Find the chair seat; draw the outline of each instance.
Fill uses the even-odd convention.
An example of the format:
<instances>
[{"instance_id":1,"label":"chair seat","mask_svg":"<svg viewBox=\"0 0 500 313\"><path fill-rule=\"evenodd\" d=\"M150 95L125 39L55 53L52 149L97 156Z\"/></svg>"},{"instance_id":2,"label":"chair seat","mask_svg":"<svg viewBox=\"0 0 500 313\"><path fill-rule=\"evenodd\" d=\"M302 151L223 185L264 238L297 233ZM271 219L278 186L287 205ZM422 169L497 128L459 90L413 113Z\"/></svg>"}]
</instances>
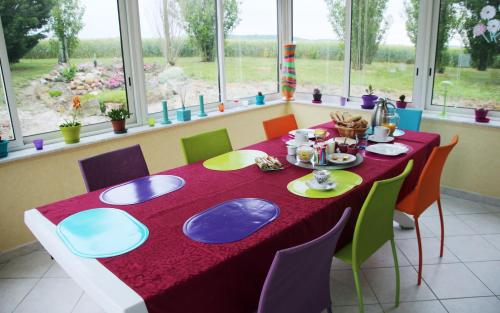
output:
<instances>
[{"instance_id":1,"label":"chair seat","mask_svg":"<svg viewBox=\"0 0 500 313\"><path fill-rule=\"evenodd\" d=\"M396 208L398 210L402 212L406 213L410 215L415 215L416 211L415 202L416 193L415 190L414 190L405 197L401 201L397 203Z\"/></svg>"},{"instance_id":2,"label":"chair seat","mask_svg":"<svg viewBox=\"0 0 500 313\"><path fill-rule=\"evenodd\" d=\"M352 264L352 250L353 246L352 242L351 242L335 253L335 257L349 264Z\"/></svg>"}]
</instances>

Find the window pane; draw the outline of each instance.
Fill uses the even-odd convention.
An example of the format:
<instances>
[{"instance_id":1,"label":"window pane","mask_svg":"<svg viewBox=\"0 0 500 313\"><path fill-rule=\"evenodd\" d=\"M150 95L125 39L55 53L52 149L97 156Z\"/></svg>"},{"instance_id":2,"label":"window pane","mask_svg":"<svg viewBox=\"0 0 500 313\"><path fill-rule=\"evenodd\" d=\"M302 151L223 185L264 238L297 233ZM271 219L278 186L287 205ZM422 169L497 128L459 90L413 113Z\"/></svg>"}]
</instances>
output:
<instances>
[{"instance_id":1,"label":"window pane","mask_svg":"<svg viewBox=\"0 0 500 313\"><path fill-rule=\"evenodd\" d=\"M69 0L60 2L62 6L55 6L51 9L43 4L33 10L28 6L19 6L17 16L22 16L32 21L23 21L31 27L28 33L16 26L18 22L9 15L2 16L5 39L11 64L12 82L23 135L27 136L57 130L60 123L71 119L71 98L79 94L82 103L79 120L85 125L108 121L103 112L108 107L127 104L123 66L117 0ZM20 50L17 48L35 37L42 38L33 49ZM33 18L41 23L32 24Z\"/></svg>"},{"instance_id":2,"label":"window pane","mask_svg":"<svg viewBox=\"0 0 500 313\"><path fill-rule=\"evenodd\" d=\"M312 93L314 88L319 88L323 94L341 95L343 90L344 66L344 45L345 11L344 1L318 0L294 0L293 5L293 30L294 40L297 44L296 53L296 67L298 80L297 91L300 92Z\"/></svg>"},{"instance_id":3,"label":"window pane","mask_svg":"<svg viewBox=\"0 0 500 313\"><path fill-rule=\"evenodd\" d=\"M225 12L224 28L225 32L225 62L227 98L232 99L247 96L255 96L259 91L263 93L278 93L278 67L277 50L278 46L277 27L277 8L276 1L264 0L227 0L224 2Z\"/></svg>"},{"instance_id":4,"label":"window pane","mask_svg":"<svg viewBox=\"0 0 500 313\"><path fill-rule=\"evenodd\" d=\"M406 95L405 101L411 101L414 77L416 43L417 35L419 0L352 0L352 6L351 57L351 68L350 95L357 97L364 95L369 85L373 86L375 95L382 97L388 97L393 100L397 100L400 95Z\"/></svg>"},{"instance_id":5,"label":"window pane","mask_svg":"<svg viewBox=\"0 0 500 313\"><path fill-rule=\"evenodd\" d=\"M498 23L500 17L499 8L488 5L491 1L482 0L478 1L464 1L459 4L449 0L441 0L436 49L436 58L433 97L432 101L433 105L443 105L446 100L446 106L465 107L472 107L485 106L491 109L500 110L500 60L498 52L500 51Z\"/></svg>"},{"instance_id":6,"label":"window pane","mask_svg":"<svg viewBox=\"0 0 500 313\"><path fill-rule=\"evenodd\" d=\"M13 140L14 136L13 129L10 117L10 114L7 101L4 81L3 76L3 72L0 63L0 137L4 140Z\"/></svg>"},{"instance_id":7,"label":"window pane","mask_svg":"<svg viewBox=\"0 0 500 313\"><path fill-rule=\"evenodd\" d=\"M216 13L214 0L140 0L139 5L143 54L144 58L145 81L147 94L148 112L152 113L161 111L161 99L167 99L170 109L181 107L181 95L185 90L185 106L198 106L198 95L203 95L206 103L219 102L216 37Z\"/></svg>"}]
</instances>

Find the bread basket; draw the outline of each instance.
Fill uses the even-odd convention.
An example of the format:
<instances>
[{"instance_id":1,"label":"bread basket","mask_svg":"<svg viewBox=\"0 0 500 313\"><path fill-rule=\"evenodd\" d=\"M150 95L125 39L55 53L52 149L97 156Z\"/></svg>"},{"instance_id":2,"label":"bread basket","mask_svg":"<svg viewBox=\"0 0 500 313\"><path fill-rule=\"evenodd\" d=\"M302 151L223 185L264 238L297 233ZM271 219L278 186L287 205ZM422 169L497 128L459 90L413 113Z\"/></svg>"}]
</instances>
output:
<instances>
[{"instance_id":1,"label":"bread basket","mask_svg":"<svg viewBox=\"0 0 500 313\"><path fill-rule=\"evenodd\" d=\"M343 127L336 124L335 123L335 128L336 128L338 132L341 137L345 137L355 139L356 137L356 135L364 135L368 127L362 128L353 128Z\"/></svg>"}]
</instances>

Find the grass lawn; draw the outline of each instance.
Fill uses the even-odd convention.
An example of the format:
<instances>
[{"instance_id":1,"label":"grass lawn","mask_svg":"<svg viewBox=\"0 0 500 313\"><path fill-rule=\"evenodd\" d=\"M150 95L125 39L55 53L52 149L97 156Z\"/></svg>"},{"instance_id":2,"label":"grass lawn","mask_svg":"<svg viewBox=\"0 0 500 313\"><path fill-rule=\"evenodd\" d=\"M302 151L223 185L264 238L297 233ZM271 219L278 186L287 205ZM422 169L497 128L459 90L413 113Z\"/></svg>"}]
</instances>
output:
<instances>
[{"instance_id":1,"label":"grass lawn","mask_svg":"<svg viewBox=\"0 0 500 313\"><path fill-rule=\"evenodd\" d=\"M441 82L445 80L451 81L453 85L449 93L450 99L459 98L472 102L476 101L481 102L500 103L499 87L500 83L500 69L490 69L482 72L468 68L455 68L449 67L445 73L436 75L435 94L442 95ZM366 65L363 71L351 71L351 88L353 92L363 90L368 84L372 84L378 94L398 95L403 93L408 95L412 93L414 65L401 63L388 63L378 62L370 65ZM230 57L225 59L228 83L247 83L276 80L276 58L255 58L251 57L235 58ZM343 82L343 62L313 59L297 59L296 63L298 86L298 90L305 91L301 86L315 86L336 85L341 86ZM31 80L38 79L52 70L57 63L57 59L24 59L18 63L11 66L14 89L23 88L29 84ZM217 82L217 71L216 62L200 62L199 58L179 58L177 65L182 67L187 75L194 78L211 82ZM145 58L144 63L152 63L163 64L163 58ZM76 64L93 62L91 59L73 59L72 63ZM97 60L104 64L112 64L113 58Z\"/></svg>"}]
</instances>

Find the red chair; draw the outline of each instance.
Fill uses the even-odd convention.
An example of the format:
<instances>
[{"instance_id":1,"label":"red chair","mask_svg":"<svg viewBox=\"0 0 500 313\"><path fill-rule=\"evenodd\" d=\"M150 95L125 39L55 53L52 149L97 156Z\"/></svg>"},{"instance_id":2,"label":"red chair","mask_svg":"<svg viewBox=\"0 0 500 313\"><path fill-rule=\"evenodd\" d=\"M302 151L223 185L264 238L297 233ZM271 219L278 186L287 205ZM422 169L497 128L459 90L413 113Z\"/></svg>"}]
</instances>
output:
<instances>
[{"instance_id":1,"label":"red chair","mask_svg":"<svg viewBox=\"0 0 500 313\"><path fill-rule=\"evenodd\" d=\"M418 243L419 257L418 284L421 285L422 269L422 246L418 220L419 216L431 205L437 201L441 227L441 238L440 257L443 257L444 241L444 225L440 195L440 180L442 171L449 154L458 142L458 136L455 135L449 145L434 148L430 156L423 169L415 189L397 204L397 210L412 215L414 219Z\"/></svg>"},{"instance_id":2,"label":"red chair","mask_svg":"<svg viewBox=\"0 0 500 313\"><path fill-rule=\"evenodd\" d=\"M267 139L273 139L278 138L284 135L288 134L289 131L294 130L298 128L296 120L293 114L289 114L284 116L264 121L263 122L264 129L267 137Z\"/></svg>"}]
</instances>

